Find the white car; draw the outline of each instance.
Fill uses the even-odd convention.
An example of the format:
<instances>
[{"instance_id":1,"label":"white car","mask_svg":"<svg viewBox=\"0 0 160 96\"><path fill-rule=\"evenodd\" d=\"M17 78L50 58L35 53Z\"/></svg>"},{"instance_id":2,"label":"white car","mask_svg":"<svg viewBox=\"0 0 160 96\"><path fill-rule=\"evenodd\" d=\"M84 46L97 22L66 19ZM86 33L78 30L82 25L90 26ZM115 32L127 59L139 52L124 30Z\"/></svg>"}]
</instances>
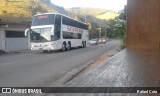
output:
<instances>
[{"instance_id":1,"label":"white car","mask_svg":"<svg viewBox=\"0 0 160 96\"><path fill-rule=\"evenodd\" d=\"M96 39L92 39L88 41L90 45L98 45L98 40Z\"/></svg>"},{"instance_id":2,"label":"white car","mask_svg":"<svg viewBox=\"0 0 160 96\"><path fill-rule=\"evenodd\" d=\"M101 44L103 43L104 45L106 43L106 39L104 38L99 38L98 43Z\"/></svg>"}]
</instances>

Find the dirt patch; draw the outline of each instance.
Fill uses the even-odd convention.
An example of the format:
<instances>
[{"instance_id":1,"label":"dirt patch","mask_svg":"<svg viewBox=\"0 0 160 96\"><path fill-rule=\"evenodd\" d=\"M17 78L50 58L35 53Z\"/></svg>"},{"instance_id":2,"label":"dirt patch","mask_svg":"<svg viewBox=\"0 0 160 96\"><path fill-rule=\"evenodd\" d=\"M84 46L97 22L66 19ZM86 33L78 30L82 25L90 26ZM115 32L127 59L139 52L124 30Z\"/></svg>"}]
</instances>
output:
<instances>
[{"instance_id":1,"label":"dirt patch","mask_svg":"<svg viewBox=\"0 0 160 96\"><path fill-rule=\"evenodd\" d=\"M88 67L81 73L84 73L90 70L92 70L96 68L96 67L104 62L114 55L122 50L119 45L118 47L117 45L117 47L109 52L108 52L104 54L100 57L93 63L90 64L89 67Z\"/></svg>"},{"instance_id":2,"label":"dirt patch","mask_svg":"<svg viewBox=\"0 0 160 96\"><path fill-rule=\"evenodd\" d=\"M113 54L112 54L108 53L110 54L105 54L100 57L99 59L94 62L95 63L89 64L91 65L82 72L85 72L92 69L96 68L97 66L101 64L105 61L109 59L109 58L113 56Z\"/></svg>"}]
</instances>

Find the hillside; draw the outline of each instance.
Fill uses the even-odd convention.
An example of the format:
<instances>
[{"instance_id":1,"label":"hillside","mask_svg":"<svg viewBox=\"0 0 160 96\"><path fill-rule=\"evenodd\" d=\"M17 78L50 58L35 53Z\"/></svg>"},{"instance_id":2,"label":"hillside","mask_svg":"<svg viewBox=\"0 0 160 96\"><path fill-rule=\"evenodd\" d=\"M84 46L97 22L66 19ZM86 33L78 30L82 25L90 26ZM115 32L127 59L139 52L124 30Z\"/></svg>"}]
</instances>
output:
<instances>
[{"instance_id":1,"label":"hillside","mask_svg":"<svg viewBox=\"0 0 160 96\"><path fill-rule=\"evenodd\" d=\"M65 9L70 13L71 13L83 16L91 16L101 19L110 20L108 19L113 19L119 15L118 13L110 10L105 9L93 8L88 8L74 7L75 8Z\"/></svg>"},{"instance_id":2,"label":"hillside","mask_svg":"<svg viewBox=\"0 0 160 96\"><path fill-rule=\"evenodd\" d=\"M57 11L56 12L63 14L67 14L66 10L62 7L55 5L53 3L52 4L50 0L40 0L41 2L42 3L46 5L52 9Z\"/></svg>"},{"instance_id":3,"label":"hillside","mask_svg":"<svg viewBox=\"0 0 160 96\"><path fill-rule=\"evenodd\" d=\"M79 20L83 22L85 22L85 18L86 20L86 22L89 26L89 36L90 40L92 38L98 38L99 34L99 30L96 28L100 28L104 29L102 31L102 35L103 37L105 33L104 28L106 28L106 27L109 23L109 21L113 21L111 20L116 19L114 18L120 15L116 12L109 10L105 9L93 8L89 8L73 7L75 8L65 9L68 11L68 15L75 19Z\"/></svg>"},{"instance_id":4,"label":"hillside","mask_svg":"<svg viewBox=\"0 0 160 96\"><path fill-rule=\"evenodd\" d=\"M104 9L92 8L82 8L78 7L67 9L65 9L62 7L52 4L50 0L1 0L0 7L0 19L4 22L8 22L12 23L12 22L16 23L20 23L31 22L32 16L38 13L55 12L56 12L60 13L65 14L72 17L76 15L78 15L78 18L83 18L83 16L90 16L95 17L101 19L109 20L110 19L114 19L117 15L118 17L118 13L108 10Z\"/></svg>"},{"instance_id":5,"label":"hillside","mask_svg":"<svg viewBox=\"0 0 160 96\"><path fill-rule=\"evenodd\" d=\"M103 13L96 16L97 18L106 20L115 19L115 17L119 16L119 14L115 12L110 11L107 11L103 12Z\"/></svg>"},{"instance_id":6,"label":"hillside","mask_svg":"<svg viewBox=\"0 0 160 96\"><path fill-rule=\"evenodd\" d=\"M108 24L108 20L113 19L120 14L117 13L106 9L90 8L82 8L78 7L67 9L65 9L62 7L52 4L50 0L0 0L0 18L2 22L13 23L25 23L30 24L33 16L38 13L56 12L70 16L70 17L80 21L85 22L89 25L89 37L92 38L97 38L99 35L99 31L96 29L102 27L106 27ZM104 32L103 30L102 35Z\"/></svg>"},{"instance_id":7,"label":"hillside","mask_svg":"<svg viewBox=\"0 0 160 96\"><path fill-rule=\"evenodd\" d=\"M63 8L56 6L55 6L50 3L50 5L49 7L47 4L47 3L49 4L47 1L51 1L49 0L1 0L0 7L0 18L3 22L16 23L26 23L31 22L32 18L32 16L38 13L55 12L64 13L61 11L64 11Z\"/></svg>"}]
</instances>

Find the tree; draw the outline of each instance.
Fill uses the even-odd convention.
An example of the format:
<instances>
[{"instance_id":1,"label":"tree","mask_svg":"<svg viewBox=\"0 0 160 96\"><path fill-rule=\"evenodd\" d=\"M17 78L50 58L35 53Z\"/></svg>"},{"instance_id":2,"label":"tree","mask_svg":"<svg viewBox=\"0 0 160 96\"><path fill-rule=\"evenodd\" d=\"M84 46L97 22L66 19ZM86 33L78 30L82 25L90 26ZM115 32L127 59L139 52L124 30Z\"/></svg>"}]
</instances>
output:
<instances>
[{"instance_id":1,"label":"tree","mask_svg":"<svg viewBox=\"0 0 160 96\"><path fill-rule=\"evenodd\" d=\"M126 28L125 24L126 26L126 21L118 18L119 17L116 18L112 21L111 22L109 25L109 27L107 31L108 32L107 36L108 34L110 38L116 38L120 39L122 44L121 45L122 48L125 48L126 42Z\"/></svg>"}]
</instances>

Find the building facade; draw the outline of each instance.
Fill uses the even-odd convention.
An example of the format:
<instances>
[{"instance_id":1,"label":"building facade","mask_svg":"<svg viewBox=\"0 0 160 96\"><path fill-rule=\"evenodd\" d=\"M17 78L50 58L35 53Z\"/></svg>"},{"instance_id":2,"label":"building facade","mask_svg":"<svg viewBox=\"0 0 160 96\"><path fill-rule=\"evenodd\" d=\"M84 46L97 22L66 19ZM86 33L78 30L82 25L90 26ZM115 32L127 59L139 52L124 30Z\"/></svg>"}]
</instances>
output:
<instances>
[{"instance_id":1,"label":"building facade","mask_svg":"<svg viewBox=\"0 0 160 96\"><path fill-rule=\"evenodd\" d=\"M29 40L28 38L24 36L24 33L25 29L29 28L30 27L29 24L4 24L0 26L0 50L6 52L14 52L22 50L25 50L29 48Z\"/></svg>"}]
</instances>

